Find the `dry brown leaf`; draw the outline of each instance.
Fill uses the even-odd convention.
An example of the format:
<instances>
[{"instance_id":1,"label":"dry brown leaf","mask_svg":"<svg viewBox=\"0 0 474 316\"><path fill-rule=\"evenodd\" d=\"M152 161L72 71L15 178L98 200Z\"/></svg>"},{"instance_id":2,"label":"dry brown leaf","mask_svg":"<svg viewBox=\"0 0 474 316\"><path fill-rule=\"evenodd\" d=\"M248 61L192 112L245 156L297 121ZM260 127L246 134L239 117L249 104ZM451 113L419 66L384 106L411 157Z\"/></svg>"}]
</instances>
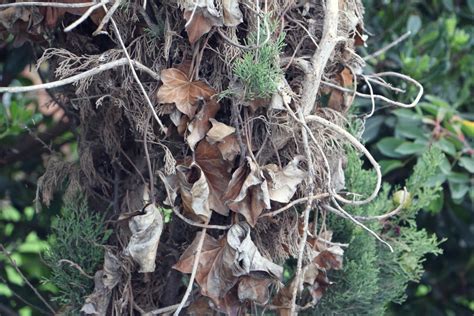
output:
<instances>
[{"instance_id":1,"label":"dry brown leaf","mask_svg":"<svg viewBox=\"0 0 474 316\"><path fill-rule=\"evenodd\" d=\"M226 137L222 140L222 142L217 143L217 146L223 157L226 161L233 162L236 156L240 153L241 149L236 136L237 135L233 134Z\"/></svg>"},{"instance_id":2,"label":"dry brown leaf","mask_svg":"<svg viewBox=\"0 0 474 316\"><path fill-rule=\"evenodd\" d=\"M267 179L269 183L269 194L271 200L282 203L288 203L294 195L297 189L297 187L303 180L306 176L308 174L297 166L302 157L296 157L291 161L282 169L278 166L274 164L268 165L263 168L268 176Z\"/></svg>"},{"instance_id":3,"label":"dry brown leaf","mask_svg":"<svg viewBox=\"0 0 474 316\"><path fill-rule=\"evenodd\" d=\"M250 277L246 276L241 278L238 284L238 296L239 300L243 302L248 300L252 302L256 303L260 305L264 305L268 303L270 296L269 290L269 286L275 281L268 278L258 278Z\"/></svg>"},{"instance_id":4,"label":"dry brown leaf","mask_svg":"<svg viewBox=\"0 0 474 316\"><path fill-rule=\"evenodd\" d=\"M107 249L104 256L104 269L97 271L94 277L94 283L95 285L93 293L87 296L84 304L80 311L87 315L105 315L107 311L113 288L120 282L121 275L120 272L120 261L111 251Z\"/></svg>"},{"instance_id":5,"label":"dry brown leaf","mask_svg":"<svg viewBox=\"0 0 474 316\"><path fill-rule=\"evenodd\" d=\"M133 217L129 222L129 227L132 233L132 235L126 248L125 253L131 256L139 265L139 272L145 273L146 272L153 272L155 269L155 259L158 246L163 228L163 221L162 214L155 205L151 204L144 209L144 214Z\"/></svg>"},{"instance_id":6,"label":"dry brown leaf","mask_svg":"<svg viewBox=\"0 0 474 316\"><path fill-rule=\"evenodd\" d=\"M246 223L242 222L231 227L226 235L219 242L207 234L205 237L196 276L196 281L199 285L201 289L201 294L208 297L212 300L219 310L228 310L230 306L237 305L230 302L235 299L236 294L229 295L229 293L239 281L240 277L246 276L250 277L252 272L264 273L269 278L274 278L281 279L283 275L283 268L275 264L261 255L258 251L250 236L250 226ZM173 268L185 273L191 273L197 247L201 233L198 233L192 244L187 248ZM244 291L240 294L247 297L256 297L249 292Z\"/></svg>"},{"instance_id":7,"label":"dry brown leaf","mask_svg":"<svg viewBox=\"0 0 474 316\"><path fill-rule=\"evenodd\" d=\"M216 114L220 108L220 105L216 101L211 99L207 102L203 102L201 109L195 116L191 122L188 126L188 131L190 132L186 139L192 151L194 151L196 144L206 136L206 133L211 129L210 119L214 118Z\"/></svg>"},{"instance_id":8,"label":"dry brown leaf","mask_svg":"<svg viewBox=\"0 0 474 316\"><path fill-rule=\"evenodd\" d=\"M226 205L234 212L242 214L250 225L254 227L258 218L264 209L271 209L270 198L267 182L262 172L257 164L247 157L246 163L238 168L233 174L226 191L224 198Z\"/></svg>"},{"instance_id":9,"label":"dry brown leaf","mask_svg":"<svg viewBox=\"0 0 474 316\"><path fill-rule=\"evenodd\" d=\"M212 123L212 128L207 132L206 136L206 140L211 144L213 144L217 142L221 142L228 136L234 133L235 132L235 128L227 125L216 120L212 118L208 120Z\"/></svg>"},{"instance_id":10,"label":"dry brown leaf","mask_svg":"<svg viewBox=\"0 0 474 316\"><path fill-rule=\"evenodd\" d=\"M197 164L193 163L188 167L183 165L179 165L176 167L179 183L180 193L184 210L192 215L191 217L197 218L205 222L211 215L211 211L209 205L209 198L210 192L208 182L201 168Z\"/></svg>"},{"instance_id":11,"label":"dry brown leaf","mask_svg":"<svg viewBox=\"0 0 474 316\"><path fill-rule=\"evenodd\" d=\"M223 194L230 180L230 169L231 167L228 161L224 160L219 150L215 144L211 145L207 141L203 140L198 143L195 152L195 162L202 170L209 186L209 208L222 215L227 216L229 212L229 208L223 203ZM187 157L184 164L188 166L192 164L192 157Z\"/></svg>"},{"instance_id":12,"label":"dry brown leaf","mask_svg":"<svg viewBox=\"0 0 474 316\"><path fill-rule=\"evenodd\" d=\"M193 16L192 11L185 11L184 14L186 21L188 21L186 28L186 31L188 35L189 43L193 44L202 37L202 36L210 31L214 25L212 20L205 17L201 9L197 9ZM193 19L190 21L191 17Z\"/></svg>"},{"instance_id":13,"label":"dry brown leaf","mask_svg":"<svg viewBox=\"0 0 474 316\"><path fill-rule=\"evenodd\" d=\"M222 0L222 7L223 11L224 25L230 27L239 25L243 20L243 15L239 7L239 3L238 0Z\"/></svg>"},{"instance_id":14,"label":"dry brown leaf","mask_svg":"<svg viewBox=\"0 0 474 316\"><path fill-rule=\"evenodd\" d=\"M336 110L341 112L345 111L349 107L352 102L353 97L349 96L345 96L345 93L341 91L335 89L331 89L331 94L328 103L328 107ZM340 73L336 74L335 81L341 86L345 88L350 88L353 83L353 76L351 70L345 67Z\"/></svg>"},{"instance_id":15,"label":"dry brown leaf","mask_svg":"<svg viewBox=\"0 0 474 316\"><path fill-rule=\"evenodd\" d=\"M174 103L180 112L185 114L192 119L197 109L196 103L200 99L208 100L211 96L215 94L215 91L205 83L199 80L194 81L190 81L187 75L181 70L174 68L171 68L161 71L161 79L163 84L159 89L157 93L157 97L160 103L160 104L167 103Z\"/></svg>"}]
</instances>

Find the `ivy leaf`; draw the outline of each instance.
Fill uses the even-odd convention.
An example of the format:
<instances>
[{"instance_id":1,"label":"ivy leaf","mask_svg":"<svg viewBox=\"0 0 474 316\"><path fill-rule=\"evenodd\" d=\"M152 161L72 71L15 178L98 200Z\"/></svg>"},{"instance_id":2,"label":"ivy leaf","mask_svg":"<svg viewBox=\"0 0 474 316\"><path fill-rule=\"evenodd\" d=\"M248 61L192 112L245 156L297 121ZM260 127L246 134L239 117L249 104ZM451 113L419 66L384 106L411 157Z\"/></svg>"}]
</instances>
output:
<instances>
[{"instance_id":1,"label":"ivy leaf","mask_svg":"<svg viewBox=\"0 0 474 316\"><path fill-rule=\"evenodd\" d=\"M196 103L200 99L208 100L215 92L211 87L202 81L198 80L192 82L183 71L175 68L171 68L161 71L161 79L163 83L156 94L160 104L165 103L174 103L180 112L187 115L191 119L193 118L197 109Z\"/></svg>"},{"instance_id":2,"label":"ivy leaf","mask_svg":"<svg viewBox=\"0 0 474 316\"><path fill-rule=\"evenodd\" d=\"M206 136L206 133L211 129L210 119L213 119L220 108L220 105L214 100L209 100L208 102L204 102L200 110L188 126L188 130L190 133L186 139L191 149L194 150L196 144Z\"/></svg>"},{"instance_id":3,"label":"ivy leaf","mask_svg":"<svg viewBox=\"0 0 474 316\"><path fill-rule=\"evenodd\" d=\"M267 182L262 172L257 164L248 157L246 163L238 168L233 174L223 198L230 209L235 212L243 215L248 223L254 228L258 218L264 209L271 209L270 196Z\"/></svg>"}]
</instances>

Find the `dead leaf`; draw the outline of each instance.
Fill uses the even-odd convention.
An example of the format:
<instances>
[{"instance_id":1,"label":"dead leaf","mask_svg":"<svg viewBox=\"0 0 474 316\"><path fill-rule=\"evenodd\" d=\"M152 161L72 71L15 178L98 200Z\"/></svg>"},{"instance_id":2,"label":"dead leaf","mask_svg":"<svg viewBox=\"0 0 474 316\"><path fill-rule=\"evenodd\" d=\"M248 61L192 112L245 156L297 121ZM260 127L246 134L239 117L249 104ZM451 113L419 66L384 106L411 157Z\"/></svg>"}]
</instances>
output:
<instances>
[{"instance_id":1,"label":"dead leaf","mask_svg":"<svg viewBox=\"0 0 474 316\"><path fill-rule=\"evenodd\" d=\"M281 279L283 275L283 268L275 264L261 255L258 251L250 236L250 226L246 223L242 222L231 227L226 235L219 242L207 234L205 237L196 275L196 281L199 285L201 289L201 294L208 297L212 300L219 310L227 310L229 306L236 305L228 303L234 295L228 296L229 293L239 281L239 278L245 276L251 277L252 272L264 273L269 278ZM187 248L173 268L184 273L191 273L197 245L198 245L201 232L197 234L192 244ZM256 297L249 292L244 291L240 294L247 297ZM243 291L246 288L244 283Z\"/></svg>"},{"instance_id":2,"label":"dead leaf","mask_svg":"<svg viewBox=\"0 0 474 316\"><path fill-rule=\"evenodd\" d=\"M238 0L222 0L223 15L224 21L224 25L230 27L236 26L243 22L243 15L239 7L239 5Z\"/></svg>"},{"instance_id":3,"label":"dead leaf","mask_svg":"<svg viewBox=\"0 0 474 316\"><path fill-rule=\"evenodd\" d=\"M258 218L264 209L271 209L270 198L267 182L262 172L257 164L247 157L246 163L238 168L233 174L231 180L228 185L227 190L223 197L228 207L234 212L242 214L250 225L254 227Z\"/></svg>"},{"instance_id":4,"label":"dead leaf","mask_svg":"<svg viewBox=\"0 0 474 316\"><path fill-rule=\"evenodd\" d=\"M338 270L342 269L343 251L339 246L334 246L327 248L321 243L315 242L316 250L313 258L311 262L302 268L303 284L298 290L300 294L305 286L311 295L311 304L316 305L322 297L326 290L332 284L327 277L327 271L332 270ZM273 299L272 302L273 305L282 306L279 311L279 315L289 315L293 290L296 285L296 281L294 277L291 282L281 289ZM307 245L311 247L311 242Z\"/></svg>"},{"instance_id":5,"label":"dead leaf","mask_svg":"<svg viewBox=\"0 0 474 316\"><path fill-rule=\"evenodd\" d=\"M211 99L207 102L203 102L201 109L195 116L191 122L188 126L188 130L190 133L186 138L186 139L192 151L197 143L204 138L211 127L210 119L215 117L216 114L220 108L220 105L216 101Z\"/></svg>"},{"instance_id":6,"label":"dead leaf","mask_svg":"<svg viewBox=\"0 0 474 316\"><path fill-rule=\"evenodd\" d=\"M299 168L298 165L302 157L298 156L291 161L282 169L278 166L274 164L267 165L263 168L268 176L267 179L269 182L269 194L271 200L281 203L288 203L294 195L297 189L297 187L303 180L306 177L307 173Z\"/></svg>"},{"instance_id":7,"label":"dead leaf","mask_svg":"<svg viewBox=\"0 0 474 316\"><path fill-rule=\"evenodd\" d=\"M188 167L183 165L179 165L176 167L179 183L180 193L184 210L200 220L205 222L211 215L211 211L209 205L209 199L210 191L208 183L204 173L198 165L193 163Z\"/></svg>"},{"instance_id":8,"label":"dead leaf","mask_svg":"<svg viewBox=\"0 0 474 316\"><path fill-rule=\"evenodd\" d=\"M336 110L340 112L346 111L349 107L353 100L352 96L339 90L334 89L330 89L331 93L328 103L328 107ZM335 76L335 81L341 86L345 88L350 88L353 84L353 76L351 71L345 66L342 71Z\"/></svg>"},{"instance_id":9,"label":"dead leaf","mask_svg":"<svg viewBox=\"0 0 474 316\"><path fill-rule=\"evenodd\" d=\"M221 142L217 143L217 146L223 157L226 161L233 162L235 158L238 154L240 154L241 149L236 136L235 133L224 138Z\"/></svg>"},{"instance_id":10,"label":"dead leaf","mask_svg":"<svg viewBox=\"0 0 474 316\"><path fill-rule=\"evenodd\" d=\"M196 9L193 16L192 11L185 11L184 16L187 22L186 31L188 35L189 43L194 44L198 40L205 34L206 34L211 30L214 25L213 21L205 17L203 13L202 9ZM191 17L193 19L190 21Z\"/></svg>"},{"instance_id":11,"label":"dead leaf","mask_svg":"<svg viewBox=\"0 0 474 316\"><path fill-rule=\"evenodd\" d=\"M94 278L94 284L95 284L93 293L87 296L85 300L85 303L80 311L87 315L106 315L107 310L113 289L120 281L121 276L120 271L120 261L111 251L107 249L104 256L104 269L96 272Z\"/></svg>"},{"instance_id":12,"label":"dead leaf","mask_svg":"<svg viewBox=\"0 0 474 316\"><path fill-rule=\"evenodd\" d=\"M130 255L139 265L139 272L143 273L148 272L153 272L155 269L155 262L157 250L163 228L163 221L162 214L155 205L151 204L144 209L144 214L133 217L129 222L129 227L132 233L132 235L124 252Z\"/></svg>"},{"instance_id":13,"label":"dead leaf","mask_svg":"<svg viewBox=\"0 0 474 316\"><path fill-rule=\"evenodd\" d=\"M200 99L208 100L211 96L215 94L215 91L205 83L199 80L194 81L190 81L187 75L181 70L174 68L170 68L162 71L161 74L161 79L163 84L159 89L157 93L157 97L160 104L167 103L174 103L180 112L185 114L192 119L197 109L196 103Z\"/></svg>"},{"instance_id":14,"label":"dead leaf","mask_svg":"<svg viewBox=\"0 0 474 316\"><path fill-rule=\"evenodd\" d=\"M227 125L216 120L212 118L208 120L212 123L212 128L207 132L206 137L207 135L206 140L211 144L213 144L217 142L221 142L228 136L234 133L235 132L235 128Z\"/></svg>"},{"instance_id":15,"label":"dead leaf","mask_svg":"<svg viewBox=\"0 0 474 316\"><path fill-rule=\"evenodd\" d=\"M270 296L269 290L269 286L275 281L268 278L264 278L242 277L239 282L238 287L238 296L239 300L243 302L247 300L256 303L260 305L264 305L268 303Z\"/></svg>"},{"instance_id":16,"label":"dead leaf","mask_svg":"<svg viewBox=\"0 0 474 316\"><path fill-rule=\"evenodd\" d=\"M194 163L200 167L207 181L209 188L209 208L226 217L229 213L229 208L224 204L223 195L226 188L230 180L230 170L231 166L228 161L224 160L219 150L215 144L211 145L207 141L203 140L198 143L195 152L195 159ZM183 165L190 166L193 162L192 157L188 157L184 160Z\"/></svg>"}]
</instances>

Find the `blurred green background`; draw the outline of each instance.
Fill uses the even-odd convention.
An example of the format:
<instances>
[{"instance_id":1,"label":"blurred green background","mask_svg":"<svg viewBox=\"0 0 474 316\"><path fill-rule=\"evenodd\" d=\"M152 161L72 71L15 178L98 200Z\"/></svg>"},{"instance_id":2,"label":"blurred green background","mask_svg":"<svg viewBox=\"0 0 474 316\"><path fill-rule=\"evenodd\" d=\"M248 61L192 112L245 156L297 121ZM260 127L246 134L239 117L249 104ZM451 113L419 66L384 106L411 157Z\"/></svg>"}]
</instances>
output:
<instances>
[{"instance_id":1,"label":"blurred green background","mask_svg":"<svg viewBox=\"0 0 474 316\"><path fill-rule=\"evenodd\" d=\"M386 182L401 184L419 157L430 146L438 146L446 155L438 181L443 181L444 195L418 216L418 225L448 240L440 246L445 250L442 256L428 258L425 264L426 271L420 283L409 285L407 302L392 307L392 314L400 315L473 315L474 311L474 141L474 53L474 0L464 1L445 0L433 1L413 1L365 0L366 12L366 29L371 35L359 54L366 56L394 41L409 30L412 35L382 55L367 60L366 73L385 71L398 71L419 80L425 88L425 94L417 109L397 109L378 104L374 115L366 121L364 140L381 164ZM0 97L0 241L12 255L17 265L34 286L46 297L58 290L43 282L49 271L41 255L47 247L47 236L60 208L59 199L55 199L49 208L43 208L38 214L33 210L37 181L44 171L44 158L52 149L69 160L77 158L73 134L68 129L68 124L51 115L38 113L38 102L33 95L17 95L5 94ZM4 255L0 254L0 315L7 315L12 310L23 316L39 314L46 309ZM0 44L0 86L32 84L21 73L32 58L30 43L16 49L9 43ZM406 101L416 94L414 87L407 87L407 93L398 95L378 87L376 92ZM370 100L361 100L356 104L363 110L370 108Z\"/></svg>"}]
</instances>

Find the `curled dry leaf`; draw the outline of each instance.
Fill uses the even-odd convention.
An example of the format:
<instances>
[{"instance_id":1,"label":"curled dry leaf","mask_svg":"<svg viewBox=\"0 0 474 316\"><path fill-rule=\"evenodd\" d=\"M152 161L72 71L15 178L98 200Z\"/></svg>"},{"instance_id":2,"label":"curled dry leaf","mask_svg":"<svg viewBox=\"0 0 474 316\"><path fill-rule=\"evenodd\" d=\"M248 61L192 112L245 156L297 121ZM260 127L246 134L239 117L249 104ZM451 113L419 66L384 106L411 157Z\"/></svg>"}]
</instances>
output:
<instances>
[{"instance_id":1,"label":"curled dry leaf","mask_svg":"<svg viewBox=\"0 0 474 316\"><path fill-rule=\"evenodd\" d=\"M288 203L294 195L297 189L297 187L308 174L304 171L298 168L298 164L302 157L303 156L298 156L289 162L287 166L282 169L278 166L274 164L267 165L263 168L268 177L270 199L277 202L284 203Z\"/></svg>"},{"instance_id":2,"label":"curled dry leaf","mask_svg":"<svg viewBox=\"0 0 474 316\"><path fill-rule=\"evenodd\" d=\"M210 144L213 144L217 142L221 142L228 136L234 133L235 132L235 128L227 125L218 121L213 118L208 119L212 124L212 128L207 132L206 139Z\"/></svg>"},{"instance_id":3,"label":"curled dry leaf","mask_svg":"<svg viewBox=\"0 0 474 316\"><path fill-rule=\"evenodd\" d=\"M85 303L80 311L87 315L106 315L107 309L111 296L112 290L120 281L121 276L120 269L120 261L110 250L106 250L104 257L104 269L97 271L94 277L94 283L95 285L93 293L87 296L85 300Z\"/></svg>"},{"instance_id":4,"label":"curled dry leaf","mask_svg":"<svg viewBox=\"0 0 474 316\"><path fill-rule=\"evenodd\" d=\"M210 119L214 118L216 114L220 108L220 105L214 100L210 99L210 100L203 102L200 110L194 117L190 124L188 124L188 131L190 132L186 139L192 151L198 142L204 138L211 127Z\"/></svg>"},{"instance_id":5,"label":"curled dry leaf","mask_svg":"<svg viewBox=\"0 0 474 316\"><path fill-rule=\"evenodd\" d=\"M167 103L174 103L180 112L186 114L189 118L193 118L197 109L196 103L200 99L208 100L215 92L211 87L202 81L198 80L192 82L183 71L175 68L171 68L165 69L161 72L161 79L163 84L159 89L157 93L157 97L160 104Z\"/></svg>"},{"instance_id":6,"label":"curled dry leaf","mask_svg":"<svg viewBox=\"0 0 474 316\"><path fill-rule=\"evenodd\" d=\"M343 92L335 89L331 89L331 94L328 103L328 107L329 107L338 111L343 111L347 110L352 102L353 96L347 95ZM346 66L341 72L337 74L335 79L338 84L343 87L348 88L352 87L353 81L353 76L350 70Z\"/></svg>"},{"instance_id":7,"label":"curled dry leaf","mask_svg":"<svg viewBox=\"0 0 474 316\"><path fill-rule=\"evenodd\" d=\"M205 237L196 276L196 281L201 289L201 294L210 298L219 310L229 310L230 305L234 305L239 301L238 297L245 299L256 299L262 302L265 298L264 287L267 282L252 281L246 280L242 287L237 286L240 290L235 291L235 286L244 278L252 278L252 273L257 271L261 275L265 275L268 280L281 279L283 274L283 268L263 257L258 251L250 236L250 226L246 223L240 223L232 226L226 235L219 241L208 235ZM191 273L197 247L201 233L198 233L192 244L187 248L173 268L185 273ZM257 285L257 289L249 288L249 284Z\"/></svg>"},{"instance_id":8,"label":"curled dry leaf","mask_svg":"<svg viewBox=\"0 0 474 316\"><path fill-rule=\"evenodd\" d=\"M308 247L315 246L317 251L313 251L313 258L310 263L306 265L302 268L303 284L298 290L299 294L305 285L311 295L311 300L310 304L316 305L322 297L329 285L332 285L327 276L327 271L332 270L338 270L342 269L343 257L343 250L338 246L333 246L326 248L323 244L318 242L315 239L307 243ZM291 282L280 290L274 298L272 302L274 305L281 306L279 310L279 315L285 316L290 314L290 309L293 290L297 283L294 277Z\"/></svg>"},{"instance_id":9,"label":"curled dry leaf","mask_svg":"<svg viewBox=\"0 0 474 316\"><path fill-rule=\"evenodd\" d=\"M208 183L204 173L198 165L193 162L189 167L182 165L177 166L177 176L179 180L179 186L184 210L193 215L190 217L197 217L204 222L211 217L211 211L209 205L209 199L210 191Z\"/></svg>"},{"instance_id":10,"label":"curled dry leaf","mask_svg":"<svg viewBox=\"0 0 474 316\"><path fill-rule=\"evenodd\" d=\"M271 207L267 181L264 176L258 165L252 161L248 156L246 162L246 163L238 168L233 174L231 180L228 185L224 198L228 207L234 212L242 214L250 225L254 227L258 218L264 209L270 209Z\"/></svg>"},{"instance_id":11,"label":"curled dry leaf","mask_svg":"<svg viewBox=\"0 0 474 316\"><path fill-rule=\"evenodd\" d=\"M221 142L217 143L217 146L223 157L226 161L233 162L235 158L238 154L240 154L241 149L236 136L235 133L224 138Z\"/></svg>"},{"instance_id":12,"label":"curled dry leaf","mask_svg":"<svg viewBox=\"0 0 474 316\"><path fill-rule=\"evenodd\" d=\"M132 233L132 235L126 248L125 253L131 256L139 265L139 272L145 273L146 272L153 272L155 269L155 262L156 254L160 238L163 228L163 221L162 214L154 204L149 204L144 210L145 214L134 216L129 222L129 227Z\"/></svg>"},{"instance_id":13,"label":"curled dry leaf","mask_svg":"<svg viewBox=\"0 0 474 316\"><path fill-rule=\"evenodd\" d=\"M181 5L184 9L184 17L187 22L186 27L186 31L188 35L189 42L193 44L205 34L209 32L213 26L219 27L223 25L230 27L236 26L243 21L243 16L240 10L238 0L227 0L217 1L217 9L214 0L199 0L193 1L189 0L180 1Z\"/></svg>"},{"instance_id":14,"label":"curled dry leaf","mask_svg":"<svg viewBox=\"0 0 474 316\"><path fill-rule=\"evenodd\" d=\"M239 300L243 302L248 300L249 301L256 303L260 305L264 305L268 303L270 297L269 286L273 284L274 280L267 278L257 278L245 276L241 278L238 284L238 296Z\"/></svg>"}]
</instances>

